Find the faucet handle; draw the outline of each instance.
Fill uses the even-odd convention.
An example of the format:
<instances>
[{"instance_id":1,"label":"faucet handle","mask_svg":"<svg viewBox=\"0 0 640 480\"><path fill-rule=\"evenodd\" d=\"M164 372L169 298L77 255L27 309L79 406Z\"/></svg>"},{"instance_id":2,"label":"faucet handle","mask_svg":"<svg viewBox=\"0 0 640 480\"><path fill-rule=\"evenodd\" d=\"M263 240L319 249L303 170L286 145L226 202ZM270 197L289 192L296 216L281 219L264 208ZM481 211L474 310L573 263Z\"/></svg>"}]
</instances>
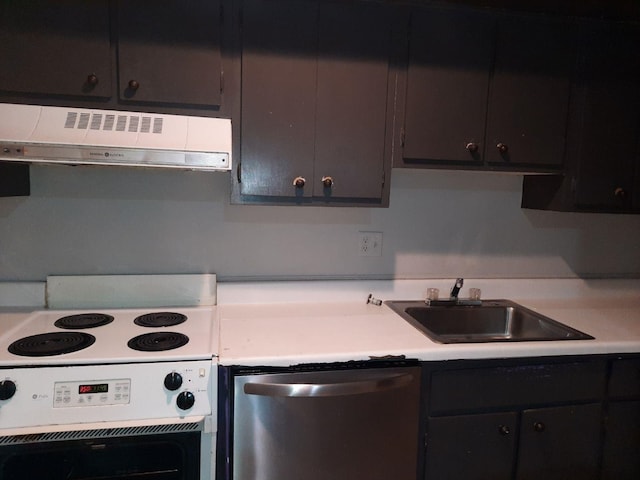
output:
<instances>
[{"instance_id":1,"label":"faucet handle","mask_svg":"<svg viewBox=\"0 0 640 480\"><path fill-rule=\"evenodd\" d=\"M462 278L457 278L455 283L451 290L450 294L450 298L455 299L459 298L458 297L459 292L462 287L464 283L464 279Z\"/></svg>"}]
</instances>

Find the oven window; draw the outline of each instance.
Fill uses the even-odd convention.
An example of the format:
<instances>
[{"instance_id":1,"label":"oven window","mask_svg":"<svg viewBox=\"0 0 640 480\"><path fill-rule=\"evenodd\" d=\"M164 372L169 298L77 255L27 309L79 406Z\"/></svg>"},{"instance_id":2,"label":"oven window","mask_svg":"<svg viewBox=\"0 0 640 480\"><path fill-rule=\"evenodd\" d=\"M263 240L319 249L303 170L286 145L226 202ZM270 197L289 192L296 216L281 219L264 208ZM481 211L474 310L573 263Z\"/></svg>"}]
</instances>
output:
<instances>
[{"instance_id":1,"label":"oven window","mask_svg":"<svg viewBox=\"0 0 640 480\"><path fill-rule=\"evenodd\" d=\"M159 435L153 435L100 439L44 442L0 447L0 478L4 480L189 480L199 480L200 458L200 432L190 432Z\"/></svg>"}]
</instances>

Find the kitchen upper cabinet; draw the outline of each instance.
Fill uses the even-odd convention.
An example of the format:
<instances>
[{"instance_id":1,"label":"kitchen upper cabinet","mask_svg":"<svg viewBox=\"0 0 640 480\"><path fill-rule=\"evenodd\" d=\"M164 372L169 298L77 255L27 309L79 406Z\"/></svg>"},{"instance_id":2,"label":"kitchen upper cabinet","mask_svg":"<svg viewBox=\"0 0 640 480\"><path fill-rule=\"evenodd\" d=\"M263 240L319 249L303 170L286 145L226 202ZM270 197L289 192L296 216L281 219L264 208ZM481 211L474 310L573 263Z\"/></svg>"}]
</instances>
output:
<instances>
[{"instance_id":1,"label":"kitchen upper cabinet","mask_svg":"<svg viewBox=\"0 0 640 480\"><path fill-rule=\"evenodd\" d=\"M575 61L574 35L572 24L566 20L552 17L503 14L466 8L421 8L413 11L410 25L402 155L396 158L395 167L483 168L506 170L557 171L562 167L571 78Z\"/></svg>"},{"instance_id":2,"label":"kitchen upper cabinet","mask_svg":"<svg viewBox=\"0 0 640 480\"><path fill-rule=\"evenodd\" d=\"M482 165L482 158L488 91L495 33L495 16L484 11L448 9L416 9L412 14L410 36L403 152L404 166L414 166L426 162L467 165Z\"/></svg>"},{"instance_id":3,"label":"kitchen upper cabinet","mask_svg":"<svg viewBox=\"0 0 640 480\"><path fill-rule=\"evenodd\" d=\"M222 3L229 0L159 0L152 3L133 0L37 0L31 1L3 0L0 4L0 59L5 67L0 78L0 100L15 103L37 103L94 108L126 109L135 104L138 110L152 109L166 113L194 113L208 116L231 115L232 105L223 105L223 66L233 63L229 56L225 62L221 47L228 32L223 21ZM229 71L229 89L235 93L236 74Z\"/></svg>"},{"instance_id":4,"label":"kitchen upper cabinet","mask_svg":"<svg viewBox=\"0 0 640 480\"><path fill-rule=\"evenodd\" d=\"M640 212L640 88L640 53L636 47L640 42L640 29L636 25L620 23L590 23L583 26L580 67L574 90L569 126L567 157L567 170L565 176L544 178L524 177L522 207L557 210L605 212Z\"/></svg>"},{"instance_id":5,"label":"kitchen upper cabinet","mask_svg":"<svg viewBox=\"0 0 640 480\"><path fill-rule=\"evenodd\" d=\"M28 196L30 193L30 172L29 165L11 163L7 162L2 162L0 165L0 197L19 196Z\"/></svg>"},{"instance_id":6,"label":"kitchen upper cabinet","mask_svg":"<svg viewBox=\"0 0 640 480\"><path fill-rule=\"evenodd\" d=\"M166 0L154 1L152 5L134 0L118 0L117 5L118 57L118 93L121 101L164 103L217 107L221 101L221 8L219 0Z\"/></svg>"},{"instance_id":7,"label":"kitchen upper cabinet","mask_svg":"<svg viewBox=\"0 0 640 480\"><path fill-rule=\"evenodd\" d=\"M21 1L17 0L3 0L0 4L0 58L3 68L0 78L0 91L41 95L109 98L112 94L109 7L109 0L94 0L89 2L81 0L54 1L44 0Z\"/></svg>"},{"instance_id":8,"label":"kitchen upper cabinet","mask_svg":"<svg viewBox=\"0 0 640 480\"><path fill-rule=\"evenodd\" d=\"M458 364L426 364L425 377L427 416L425 435L425 466L424 479L507 480L551 479L564 480L595 480L599 477L601 443L602 401L605 393L606 361L588 359L577 361L560 360L542 364L523 361L458 362Z\"/></svg>"},{"instance_id":9,"label":"kitchen upper cabinet","mask_svg":"<svg viewBox=\"0 0 640 480\"><path fill-rule=\"evenodd\" d=\"M376 206L388 203L388 173L390 162L386 141L387 99L392 89L389 82L393 19L392 8L384 4L364 2L345 3L287 0L248 0L242 4L242 54L241 158L235 188L239 195L235 200L241 202L346 203Z\"/></svg>"}]
</instances>

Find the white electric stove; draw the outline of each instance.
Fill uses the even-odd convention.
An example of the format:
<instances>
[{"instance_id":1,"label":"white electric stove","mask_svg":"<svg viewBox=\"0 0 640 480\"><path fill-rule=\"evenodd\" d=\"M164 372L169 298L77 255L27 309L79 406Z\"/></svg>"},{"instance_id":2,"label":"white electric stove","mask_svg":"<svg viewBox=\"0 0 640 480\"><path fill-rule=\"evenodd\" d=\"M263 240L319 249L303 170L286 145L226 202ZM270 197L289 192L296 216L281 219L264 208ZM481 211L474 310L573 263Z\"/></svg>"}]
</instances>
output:
<instances>
[{"instance_id":1,"label":"white electric stove","mask_svg":"<svg viewBox=\"0 0 640 480\"><path fill-rule=\"evenodd\" d=\"M199 473L185 478L211 479L213 468L216 424L217 370L215 366L218 345L216 307L161 308L78 310L45 310L33 312L19 321L0 325L0 477L12 467L9 448L26 443L44 448L63 439L68 443L65 452L82 451L88 441L120 442L118 448L134 438L141 444L131 451L144 450L152 443L142 439L166 438L167 445L174 445L173 436L196 431L201 452ZM193 468L176 460L180 468ZM184 451L187 443L195 440L186 436ZM135 469L143 468L132 460Z\"/></svg>"}]
</instances>

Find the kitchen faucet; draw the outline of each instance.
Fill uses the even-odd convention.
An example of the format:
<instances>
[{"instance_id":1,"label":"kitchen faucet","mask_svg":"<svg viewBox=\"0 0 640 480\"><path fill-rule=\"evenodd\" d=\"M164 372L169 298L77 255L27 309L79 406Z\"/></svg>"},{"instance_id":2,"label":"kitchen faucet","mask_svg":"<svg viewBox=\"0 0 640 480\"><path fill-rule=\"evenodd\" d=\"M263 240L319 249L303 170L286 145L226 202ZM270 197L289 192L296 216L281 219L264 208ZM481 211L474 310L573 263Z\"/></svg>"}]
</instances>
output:
<instances>
[{"instance_id":1,"label":"kitchen faucet","mask_svg":"<svg viewBox=\"0 0 640 480\"><path fill-rule=\"evenodd\" d=\"M458 298L459 292L462 287L464 282L464 278L457 278L455 283L450 292L450 299L452 300L456 300L457 302Z\"/></svg>"},{"instance_id":2,"label":"kitchen faucet","mask_svg":"<svg viewBox=\"0 0 640 480\"><path fill-rule=\"evenodd\" d=\"M482 301L478 298L469 298L459 299L458 296L460 291L464 283L464 278L457 278L450 292L450 295L448 299L441 299L443 300L429 298L425 300L425 303L430 306L436 306L440 307L447 306L478 306L482 305Z\"/></svg>"}]
</instances>

